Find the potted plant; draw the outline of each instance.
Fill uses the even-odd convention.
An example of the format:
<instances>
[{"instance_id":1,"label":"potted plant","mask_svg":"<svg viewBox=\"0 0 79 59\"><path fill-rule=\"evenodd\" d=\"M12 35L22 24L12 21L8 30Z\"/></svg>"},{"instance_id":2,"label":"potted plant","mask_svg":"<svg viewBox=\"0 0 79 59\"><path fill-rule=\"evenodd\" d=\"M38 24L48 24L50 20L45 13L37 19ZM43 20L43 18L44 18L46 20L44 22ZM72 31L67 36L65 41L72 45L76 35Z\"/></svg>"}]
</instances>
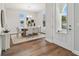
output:
<instances>
[{"instance_id":1,"label":"potted plant","mask_svg":"<svg viewBox=\"0 0 79 59\"><path fill-rule=\"evenodd\" d=\"M31 21L28 21L28 26L31 26Z\"/></svg>"}]
</instances>

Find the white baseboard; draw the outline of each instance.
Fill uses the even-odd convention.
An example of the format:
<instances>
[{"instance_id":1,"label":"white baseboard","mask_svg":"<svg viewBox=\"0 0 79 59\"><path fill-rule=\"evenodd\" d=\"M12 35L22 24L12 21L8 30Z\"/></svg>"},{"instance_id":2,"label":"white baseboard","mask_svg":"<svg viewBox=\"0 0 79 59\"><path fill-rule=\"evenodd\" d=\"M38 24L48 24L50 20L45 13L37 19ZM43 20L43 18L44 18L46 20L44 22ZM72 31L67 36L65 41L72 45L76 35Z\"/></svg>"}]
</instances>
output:
<instances>
[{"instance_id":1,"label":"white baseboard","mask_svg":"<svg viewBox=\"0 0 79 59\"><path fill-rule=\"evenodd\" d=\"M47 39L47 38L44 39L51 43L54 43L52 41Z\"/></svg>"},{"instance_id":2,"label":"white baseboard","mask_svg":"<svg viewBox=\"0 0 79 59\"><path fill-rule=\"evenodd\" d=\"M79 56L79 51L73 50L72 51L73 53Z\"/></svg>"}]
</instances>

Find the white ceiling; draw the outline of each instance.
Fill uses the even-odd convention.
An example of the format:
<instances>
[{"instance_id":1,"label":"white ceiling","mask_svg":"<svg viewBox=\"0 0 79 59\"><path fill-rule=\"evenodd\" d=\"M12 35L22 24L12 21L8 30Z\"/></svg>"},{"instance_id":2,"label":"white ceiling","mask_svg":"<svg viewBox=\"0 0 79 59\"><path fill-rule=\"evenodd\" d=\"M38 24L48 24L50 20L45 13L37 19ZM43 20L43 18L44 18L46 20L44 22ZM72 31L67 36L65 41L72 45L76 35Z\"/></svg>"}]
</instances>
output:
<instances>
[{"instance_id":1,"label":"white ceiling","mask_svg":"<svg viewBox=\"0 0 79 59\"><path fill-rule=\"evenodd\" d=\"M6 3L5 6L5 8L12 9L18 9L25 10L32 11L36 12L41 11L45 9L45 4L43 3Z\"/></svg>"}]
</instances>

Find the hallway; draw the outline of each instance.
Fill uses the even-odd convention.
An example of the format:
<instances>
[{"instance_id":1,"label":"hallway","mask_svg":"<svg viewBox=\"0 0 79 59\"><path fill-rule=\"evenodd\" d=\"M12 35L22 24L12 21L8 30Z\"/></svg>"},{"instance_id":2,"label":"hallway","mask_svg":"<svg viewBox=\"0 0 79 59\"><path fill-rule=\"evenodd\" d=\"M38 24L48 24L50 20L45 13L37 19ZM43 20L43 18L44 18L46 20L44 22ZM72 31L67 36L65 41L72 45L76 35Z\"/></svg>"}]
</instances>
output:
<instances>
[{"instance_id":1,"label":"hallway","mask_svg":"<svg viewBox=\"0 0 79 59\"><path fill-rule=\"evenodd\" d=\"M72 53L72 52L57 45L53 43L50 43L43 39L46 39L44 38L40 39L39 39L27 42L16 45L13 46L5 52L2 53L3 56L76 56L76 55Z\"/></svg>"}]
</instances>

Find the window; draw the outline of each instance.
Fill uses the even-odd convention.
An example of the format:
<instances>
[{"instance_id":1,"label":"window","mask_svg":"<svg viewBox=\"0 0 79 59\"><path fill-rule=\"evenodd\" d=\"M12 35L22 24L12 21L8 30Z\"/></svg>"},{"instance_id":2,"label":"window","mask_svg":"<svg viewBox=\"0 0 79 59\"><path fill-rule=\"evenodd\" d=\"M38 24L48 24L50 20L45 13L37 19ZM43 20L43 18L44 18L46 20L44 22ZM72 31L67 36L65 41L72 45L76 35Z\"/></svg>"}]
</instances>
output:
<instances>
[{"instance_id":1,"label":"window","mask_svg":"<svg viewBox=\"0 0 79 59\"><path fill-rule=\"evenodd\" d=\"M67 15L67 4L64 4L63 10L62 13L62 17L61 15L62 19L61 17L62 21L62 29L67 29L67 20L68 22Z\"/></svg>"},{"instance_id":2,"label":"window","mask_svg":"<svg viewBox=\"0 0 79 59\"><path fill-rule=\"evenodd\" d=\"M23 13L22 12L19 16L20 24L20 28L23 28L24 26L25 14Z\"/></svg>"}]
</instances>

